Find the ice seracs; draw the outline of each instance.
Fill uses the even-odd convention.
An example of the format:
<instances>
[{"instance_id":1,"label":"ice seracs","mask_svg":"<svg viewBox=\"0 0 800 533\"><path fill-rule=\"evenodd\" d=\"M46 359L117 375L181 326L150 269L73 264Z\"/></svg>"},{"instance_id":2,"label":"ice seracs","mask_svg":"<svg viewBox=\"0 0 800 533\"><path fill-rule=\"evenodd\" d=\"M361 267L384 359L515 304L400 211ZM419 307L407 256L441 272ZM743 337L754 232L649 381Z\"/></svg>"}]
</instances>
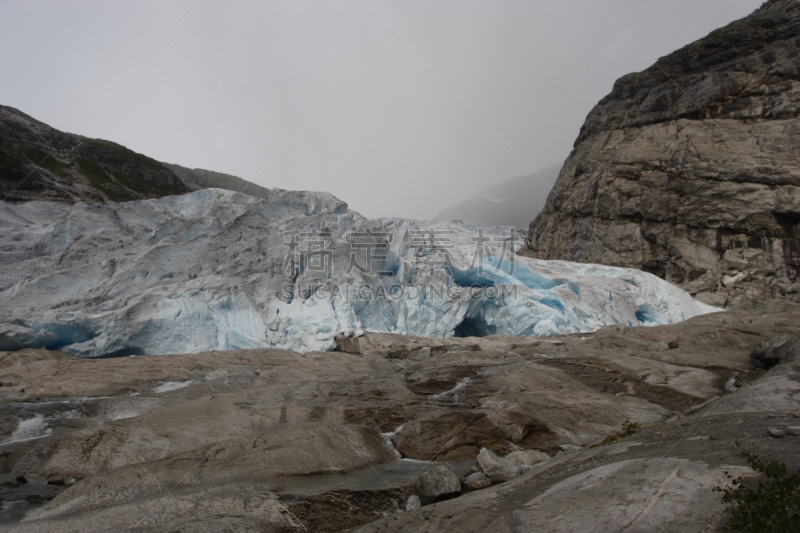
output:
<instances>
[{"instance_id":1,"label":"ice seracs","mask_svg":"<svg viewBox=\"0 0 800 533\"><path fill-rule=\"evenodd\" d=\"M353 336L364 330L438 337L496 334L539 336L589 331L611 324L667 324L716 309L693 300L687 293L655 276L636 270L516 257L520 243L508 228L481 228L458 222L435 223L400 219L366 219L329 194L273 190L264 200L215 188L178 196L124 203L79 203L72 206L45 202L18 204L0 202L0 350L29 346L60 349L84 356L187 353L272 346L300 351L331 350L336 336Z\"/></svg>"}]
</instances>

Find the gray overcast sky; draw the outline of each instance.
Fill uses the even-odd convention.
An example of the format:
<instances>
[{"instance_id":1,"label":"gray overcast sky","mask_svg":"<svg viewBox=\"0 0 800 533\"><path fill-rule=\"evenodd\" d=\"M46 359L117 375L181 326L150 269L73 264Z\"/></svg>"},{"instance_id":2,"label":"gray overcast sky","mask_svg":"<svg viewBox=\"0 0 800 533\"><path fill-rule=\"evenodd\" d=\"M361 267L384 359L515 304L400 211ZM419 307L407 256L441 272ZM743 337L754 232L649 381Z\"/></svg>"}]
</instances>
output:
<instances>
[{"instance_id":1,"label":"gray overcast sky","mask_svg":"<svg viewBox=\"0 0 800 533\"><path fill-rule=\"evenodd\" d=\"M762 0L338 0L334 1L178 0L0 0L0 103L17 108L61 130L112 140L160 160L230 173L269 187L329 191L367 216L431 217L471 191L564 160L586 115L620 75L648 67L654 60L756 9Z\"/></svg>"}]
</instances>

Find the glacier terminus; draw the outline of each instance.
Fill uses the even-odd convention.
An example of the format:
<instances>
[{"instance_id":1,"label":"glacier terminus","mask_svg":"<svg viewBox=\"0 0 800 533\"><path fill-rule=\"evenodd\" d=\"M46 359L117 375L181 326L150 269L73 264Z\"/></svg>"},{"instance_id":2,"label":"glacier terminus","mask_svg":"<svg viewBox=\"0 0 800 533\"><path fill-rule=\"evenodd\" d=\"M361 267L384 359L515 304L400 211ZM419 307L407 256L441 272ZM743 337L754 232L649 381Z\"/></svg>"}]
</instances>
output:
<instances>
[{"instance_id":1,"label":"glacier terminus","mask_svg":"<svg viewBox=\"0 0 800 533\"><path fill-rule=\"evenodd\" d=\"M303 352L332 350L338 336L359 336L363 331L388 332L438 338L497 334L543 336L592 331L611 324L642 325L671 324L717 309L694 300L688 293L653 275L632 269L527 258L515 255L521 244L510 228L480 228L456 221L438 223L400 219L366 219L328 193L271 190L265 199L220 189L207 189L184 195L124 203L77 203L73 205L37 201L20 204L0 202L0 261L0 350L34 347L59 349L86 357L185 353L265 347L276 347Z\"/></svg>"}]
</instances>

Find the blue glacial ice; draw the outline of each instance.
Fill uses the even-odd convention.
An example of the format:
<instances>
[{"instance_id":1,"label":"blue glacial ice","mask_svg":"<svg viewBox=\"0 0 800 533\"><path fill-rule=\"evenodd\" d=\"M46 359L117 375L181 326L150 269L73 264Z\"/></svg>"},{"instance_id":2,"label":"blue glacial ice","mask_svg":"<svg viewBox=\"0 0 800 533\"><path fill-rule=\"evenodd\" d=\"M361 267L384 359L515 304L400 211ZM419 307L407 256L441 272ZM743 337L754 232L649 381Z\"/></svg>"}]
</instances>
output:
<instances>
[{"instance_id":1,"label":"blue glacial ice","mask_svg":"<svg viewBox=\"0 0 800 533\"><path fill-rule=\"evenodd\" d=\"M205 351L273 347L302 351L333 349L336 336L358 335L363 331L390 332L438 338L490 334L545 336L590 331L612 324L649 325L674 323L715 309L699 302L677 287L642 271L589 264L537 260L514 255L521 243L508 240L511 228L479 228L460 222L437 223L399 219L366 219L329 194L272 190L264 200L216 188L162 199L122 203L79 203L72 206L45 202L21 204L0 203L0 350L34 347L60 349L84 356L192 353Z\"/></svg>"}]
</instances>

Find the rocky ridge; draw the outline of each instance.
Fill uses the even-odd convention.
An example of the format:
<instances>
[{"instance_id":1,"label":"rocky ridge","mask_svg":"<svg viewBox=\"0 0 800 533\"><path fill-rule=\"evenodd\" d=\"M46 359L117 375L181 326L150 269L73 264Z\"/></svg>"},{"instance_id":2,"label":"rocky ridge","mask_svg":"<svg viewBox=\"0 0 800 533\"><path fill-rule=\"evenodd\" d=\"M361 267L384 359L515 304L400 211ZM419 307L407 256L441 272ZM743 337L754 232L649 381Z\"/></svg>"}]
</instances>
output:
<instances>
[{"instance_id":1,"label":"rocky ridge","mask_svg":"<svg viewBox=\"0 0 800 533\"><path fill-rule=\"evenodd\" d=\"M231 175L198 169L188 169L178 165L162 163L112 142L61 132L11 107L0 106L0 199L11 202L46 200L68 203L83 201L125 201L155 198L173 194L182 194L201 189L220 188L247 193L251 196L262 197L267 193L266 189Z\"/></svg>"},{"instance_id":2,"label":"rocky ridge","mask_svg":"<svg viewBox=\"0 0 800 533\"><path fill-rule=\"evenodd\" d=\"M800 194L799 145L800 121L800 4L792 0L770 0L748 17L735 22L663 58L646 70L619 78L612 91L589 114L543 210L530 225L526 254L545 259L560 259L641 268L684 287L704 301L717 305L754 306L771 298L798 301Z\"/></svg>"}]
</instances>

